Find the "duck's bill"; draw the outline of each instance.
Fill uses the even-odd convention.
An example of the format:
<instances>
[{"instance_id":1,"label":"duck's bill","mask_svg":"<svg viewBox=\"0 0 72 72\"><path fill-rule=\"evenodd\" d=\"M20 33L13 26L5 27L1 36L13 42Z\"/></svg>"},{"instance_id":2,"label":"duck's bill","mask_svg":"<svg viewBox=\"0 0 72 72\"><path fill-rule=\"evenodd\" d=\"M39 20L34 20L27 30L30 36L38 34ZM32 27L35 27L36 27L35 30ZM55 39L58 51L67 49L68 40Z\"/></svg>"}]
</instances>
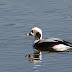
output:
<instances>
[{"instance_id":1,"label":"duck's bill","mask_svg":"<svg viewBox=\"0 0 72 72\"><path fill-rule=\"evenodd\" d=\"M28 33L27 36L30 36L31 34L32 33Z\"/></svg>"}]
</instances>

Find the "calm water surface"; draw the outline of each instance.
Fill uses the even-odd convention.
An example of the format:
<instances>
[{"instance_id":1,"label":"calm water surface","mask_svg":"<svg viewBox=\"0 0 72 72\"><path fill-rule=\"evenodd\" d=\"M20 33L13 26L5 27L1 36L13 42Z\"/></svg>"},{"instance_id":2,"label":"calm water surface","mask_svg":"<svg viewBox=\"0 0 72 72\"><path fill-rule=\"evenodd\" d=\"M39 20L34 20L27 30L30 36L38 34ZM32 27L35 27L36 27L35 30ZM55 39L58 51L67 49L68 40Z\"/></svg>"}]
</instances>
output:
<instances>
[{"instance_id":1,"label":"calm water surface","mask_svg":"<svg viewBox=\"0 0 72 72\"><path fill-rule=\"evenodd\" d=\"M67 41L72 42L72 0L0 0L0 72L72 72L72 52L70 52L54 53L42 52L42 54L38 56L38 60L34 60L33 58L33 46L32 48L33 42L34 37L27 37L26 35L30 30L31 28L35 26L40 27L43 31L43 38L54 37L56 37L67 40ZM31 54L32 56L32 58L29 59L25 57L27 54Z\"/></svg>"}]
</instances>

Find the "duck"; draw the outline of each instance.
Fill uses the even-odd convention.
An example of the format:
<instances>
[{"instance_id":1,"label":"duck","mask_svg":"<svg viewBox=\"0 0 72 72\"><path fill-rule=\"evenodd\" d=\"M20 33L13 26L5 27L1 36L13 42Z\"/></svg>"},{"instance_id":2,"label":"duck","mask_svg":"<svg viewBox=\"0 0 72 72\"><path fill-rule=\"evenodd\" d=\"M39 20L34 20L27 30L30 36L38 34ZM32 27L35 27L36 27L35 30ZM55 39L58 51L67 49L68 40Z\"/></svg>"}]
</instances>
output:
<instances>
[{"instance_id":1,"label":"duck","mask_svg":"<svg viewBox=\"0 0 72 72\"><path fill-rule=\"evenodd\" d=\"M27 36L34 36L35 37L33 46L36 50L43 51L55 52L59 52L66 51L72 48L72 46L69 45L72 44L72 43L66 41L59 38L48 38L42 39L42 30L41 29L37 27L33 27L29 33L27 33Z\"/></svg>"}]
</instances>

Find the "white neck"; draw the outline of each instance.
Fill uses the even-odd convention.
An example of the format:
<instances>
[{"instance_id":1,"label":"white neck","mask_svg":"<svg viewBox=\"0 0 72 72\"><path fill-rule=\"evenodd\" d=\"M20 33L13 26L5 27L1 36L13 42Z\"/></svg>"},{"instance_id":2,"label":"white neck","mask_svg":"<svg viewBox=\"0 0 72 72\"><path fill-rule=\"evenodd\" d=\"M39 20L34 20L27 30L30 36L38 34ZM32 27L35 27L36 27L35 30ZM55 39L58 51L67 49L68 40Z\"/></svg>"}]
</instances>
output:
<instances>
[{"instance_id":1,"label":"white neck","mask_svg":"<svg viewBox=\"0 0 72 72\"><path fill-rule=\"evenodd\" d=\"M34 44L38 42L40 40L36 40L35 39Z\"/></svg>"}]
</instances>

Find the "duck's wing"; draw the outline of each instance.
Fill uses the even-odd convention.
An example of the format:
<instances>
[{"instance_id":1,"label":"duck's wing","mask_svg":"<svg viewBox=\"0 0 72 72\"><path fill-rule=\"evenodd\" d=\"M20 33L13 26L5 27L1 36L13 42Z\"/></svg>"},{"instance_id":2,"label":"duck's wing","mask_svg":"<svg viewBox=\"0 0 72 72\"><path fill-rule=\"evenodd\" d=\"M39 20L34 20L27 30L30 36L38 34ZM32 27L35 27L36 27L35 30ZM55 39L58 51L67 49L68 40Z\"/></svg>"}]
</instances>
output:
<instances>
[{"instance_id":1,"label":"duck's wing","mask_svg":"<svg viewBox=\"0 0 72 72\"><path fill-rule=\"evenodd\" d=\"M64 40L57 38L47 38L45 39L41 39L43 40L39 41L39 43L48 42L64 42Z\"/></svg>"},{"instance_id":2,"label":"duck's wing","mask_svg":"<svg viewBox=\"0 0 72 72\"><path fill-rule=\"evenodd\" d=\"M48 39L43 39L38 42L38 44L46 44L52 46L60 44L63 44L67 46L71 46L72 43L66 41L58 38L46 38Z\"/></svg>"}]
</instances>

